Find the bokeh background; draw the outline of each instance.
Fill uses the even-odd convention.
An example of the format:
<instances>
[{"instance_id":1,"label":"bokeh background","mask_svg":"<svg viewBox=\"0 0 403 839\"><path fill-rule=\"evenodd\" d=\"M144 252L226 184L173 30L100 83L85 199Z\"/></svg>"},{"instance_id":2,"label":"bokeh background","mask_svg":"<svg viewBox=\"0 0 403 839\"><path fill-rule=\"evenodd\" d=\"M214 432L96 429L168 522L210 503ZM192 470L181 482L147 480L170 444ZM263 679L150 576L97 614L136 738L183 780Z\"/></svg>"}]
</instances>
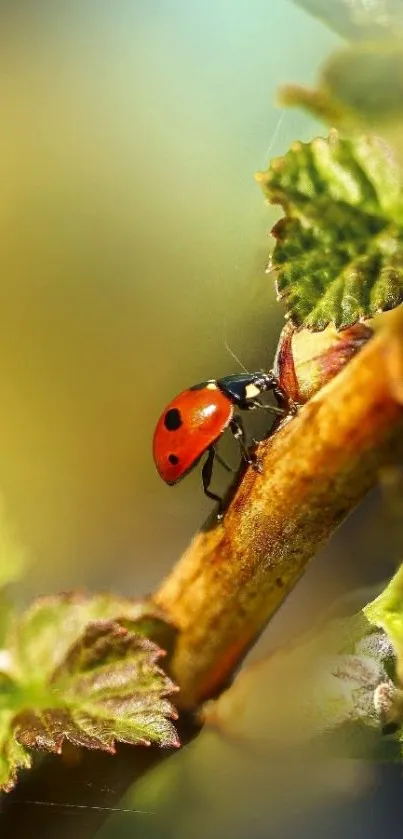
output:
<instances>
[{"instance_id":1,"label":"bokeh background","mask_svg":"<svg viewBox=\"0 0 403 839\"><path fill-rule=\"evenodd\" d=\"M77 0L56 4L44 1L0 5L0 178L1 303L0 310L0 481L10 515L32 556L30 588L36 592L85 584L128 587L133 593L155 585L209 510L196 473L172 490L160 483L151 458L153 428L166 402L187 385L239 369L225 347L226 340L249 370L271 364L283 315L275 300L272 280L264 272L269 246L267 234L277 212L267 208L253 174L297 138L308 139L317 129L304 115L281 112L274 104L277 84L294 79L312 81L318 64L337 39L289 2L173 0Z\"/></svg>"},{"instance_id":2,"label":"bokeh background","mask_svg":"<svg viewBox=\"0 0 403 839\"><path fill-rule=\"evenodd\" d=\"M167 401L190 383L238 371L226 342L249 370L271 365L284 314L265 269L270 244L266 234L279 214L266 206L252 175L274 156L285 153L293 139L307 140L324 130L302 113L280 111L275 104L276 87L287 81L313 83L319 64L339 42L335 36L287 0L71 0L67 3L14 0L0 4L0 262L0 486L10 520L31 557L22 597L69 588L108 588L130 594L142 594L156 587L209 511L198 470L175 488L167 488L157 476L150 453L154 425ZM268 836L271 778L269 759L253 761L211 732L193 750L152 779L142 798L159 818L118 815L106 826L107 836L212 836ZM258 654L309 625L313 614L341 592L389 576L397 559L387 513L375 494L322 553L258 647ZM336 798L338 811L350 800L359 808L362 772L349 767L332 774L335 780L319 784L321 802ZM302 835L301 798L286 797L295 836ZM345 816L334 835L359 836L354 808L352 820Z\"/></svg>"}]
</instances>

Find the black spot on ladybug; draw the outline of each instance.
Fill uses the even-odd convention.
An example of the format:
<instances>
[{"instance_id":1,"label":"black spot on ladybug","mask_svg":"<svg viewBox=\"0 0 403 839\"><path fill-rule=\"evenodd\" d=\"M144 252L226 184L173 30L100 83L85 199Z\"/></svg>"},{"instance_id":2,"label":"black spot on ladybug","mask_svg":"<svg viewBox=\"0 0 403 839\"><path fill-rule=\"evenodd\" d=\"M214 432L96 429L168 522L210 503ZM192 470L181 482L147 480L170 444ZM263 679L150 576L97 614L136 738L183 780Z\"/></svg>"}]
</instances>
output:
<instances>
[{"instance_id":1,"label":"black spot on ladybug","mask_svg":"<svg viewBox=\"0 0 403 839\"><path fill-rule=\"evenodd\" d=\"M190 387L189 390L194 391L202 390L206 388L209 383L206 380L205 382L199 383Z\"/></svg>"},{"instance_id":2,"label":"black spot on ladybug","mask_svg":"<svg viewBox=\"0 0 403 839\"><path fill-rule=\"evenodd\" d=\"M168 457L168 461L169 461L171 465L178 465L179 462L179 458L174 454L170 454Z\"/></svg>"},{"instance_id":3,"label":"black spot on ladybug","mask_svg":"<svg viewBox=\"0 0 403 839\"><path fill-rule=\"evenodd\" d=\"M182 423L182 418L180 412L177 408L173 408L168 410L164 418L164 425L168 431L175 431L181 427Z\"/></svg>"}]
</instances>

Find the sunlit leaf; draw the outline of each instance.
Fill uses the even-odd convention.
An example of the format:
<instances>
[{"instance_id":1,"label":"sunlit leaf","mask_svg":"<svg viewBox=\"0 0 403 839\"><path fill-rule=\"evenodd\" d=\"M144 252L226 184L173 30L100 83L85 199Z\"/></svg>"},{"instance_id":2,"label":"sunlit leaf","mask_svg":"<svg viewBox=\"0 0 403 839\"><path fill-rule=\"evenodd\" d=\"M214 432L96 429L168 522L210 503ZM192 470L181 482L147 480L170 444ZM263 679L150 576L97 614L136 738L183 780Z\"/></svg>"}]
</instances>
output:
<instances>
[{"instance_id":1,"label":"sunlit leaf","mask_svg":"<svg viewBox=\"0 0 403 839\"><path fill-rule=\"evenodd\" d=\"M165 623L161 614L157 609L146 602L122 598L109 593L87 596L80 592L70 592L59 595L40 598L22 615L15 629L9 636L8 645L14 657L16 670L23 673L36 668L42 673L43 678L48 678L64 659L71 647L81 636L90 622L102 620L116 620L123 626L152 639L166 650L172 642L173 628Z\"/></svg>"},{"instance_id":2,"label":"sunlit leaf","mask_svg":"<svg viewBox=\"0 0 403 839\"><path fill-rule=\"evenodd\" d=\"M114 752L117 741L137 745L158 745L162 747L175 747L180 744L172 720L178 716L168 697L177 689L157 663L164 652L143 633L161 634L164 623L158 611L149 604L116 598L107 595L90 598L77 594L39 599L11 629L3 654L8 656L7 665L1 673L2 660L0 656L0 786L7 791L14 784L18 767L30 767L32 748L60 753L65 741L87 748ZM166 625L166 638L173 632Z\"/></svg>"},{"instance_id":3,"label":"sunlit leaf","mask_svg":"<svg viewBox=\"0 0 403 839\"><path fill-rule=\"evenodd\" d=\"M397 168L386 145L374 138L341 139L334 132L328 140L318 138L307 144L295 143L284 157L273 160L268 170L257 176L270 203L282 205L284 216L271 231L277 240L270 264L276 271L279 297L284 299L293 323L319 331L332 322L339 330L373 316L378 312L393 308L403 300L403 197Z\"/></svg>"}]
</instances>

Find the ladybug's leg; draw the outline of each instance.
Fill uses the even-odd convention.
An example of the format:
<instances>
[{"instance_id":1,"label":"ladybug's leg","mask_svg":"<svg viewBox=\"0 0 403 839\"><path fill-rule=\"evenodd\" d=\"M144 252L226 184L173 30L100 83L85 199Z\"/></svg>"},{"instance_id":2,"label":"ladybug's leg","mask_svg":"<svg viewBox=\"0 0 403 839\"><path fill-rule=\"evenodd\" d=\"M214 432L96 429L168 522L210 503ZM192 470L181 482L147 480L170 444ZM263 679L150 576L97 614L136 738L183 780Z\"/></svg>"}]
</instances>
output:
<instances>
[{"instance_id":1,"label":"ladybug's leg","mask_svg":"<svg viewBox=\"0 0 403 839\"><path fill-rule=\"evenodd\" d=\"M289 400L286 393L278 383L273 389L273 393L276 400L280 408L283 408L284 412L286 412L288 407Z\"/></svg>"},{"instance_id":2,"label":"ladybug's leg","mask_svg":"<svg viewBox=\"0 0 403 839\"><path fill-rule=\"evenodd\" d=\"M275 375L274 371L271 371L267 374L265 374L266 381L266 385L263 389L272 391L278 406L282 411L283 415L296 413L297 408L294 402L280 384L278 377Z\"/></svg>"},{"instance_id":3,"label":"ladybug's leg","mask_svg":"<svg viewBox=\"0 0 403 839\"><path fill-rule=\"evenodd\" d=\"M261 466L255 454L250 452L248 447L246 434L242 419L239 415L234 415L229 427L240 447L243 459L257 471L261 472Z\"/></svg>"},{"instance_id":4,"label":"ladybug's leg","mask_svg":"<svg viewBox=\"0 0 403 839\"><path fill-rule=\"evenodd\" d=\"M254 399L248 407L251 407L263 409L278 416L283 417L286 413L286 409L279 407L265 404L258 399Z\"/></svg>"},{"instance_id":5,"label":"ladybug's leg","mask_svg":"<svg viewBox=\"0 0 403 839\"><path fill-rule=\"evenodd\" d=\"M262 377L261 381L257 381L256 383L259 388L260 385L261 392L271 391L275 398L279 408L283 408L283 413L287 413L288 405L289 400L287 394L281 385L278 378L272 370L267 373L262 373ZM261 400L255 400L259 402Z\"/></svg>"},{"instance_id":6,"label":"ladybug's leg","mask_svg":"<svg viewBox=\"0 0 403 839\"><path fill-rule=\"evenodd\" d=\"M282 411L283 415L288 414L297 414L297 405L289 396L279 383L277 379L273 389L273 393L279 407Z\"/></svg>"},{"instance_id":7,"label":"ladybug's leg","mask_svg":"<svg viewBox=\"0 0 403 839\"><path fill-rule=\"evenodd\" d=\"M214 450L216 459L224 469L229 472L234 473L235 471L222 457L215 448Z\"/></svg>"},{"instance_id":8,"label":"ladybug's leg","mask_svg":"<svg viewBox=\"0 0 403 839\"><path fill-rule=\"evenodd\" d=\"M209 486L211 481L214 461L216 454L215 450L211 447L208 452L208 456L203 466L202 471L202 475L203 489L206 496L213 500L218 502L221 507L222 501L220 497L209 490Z\"/></svg>"}]
</instances>

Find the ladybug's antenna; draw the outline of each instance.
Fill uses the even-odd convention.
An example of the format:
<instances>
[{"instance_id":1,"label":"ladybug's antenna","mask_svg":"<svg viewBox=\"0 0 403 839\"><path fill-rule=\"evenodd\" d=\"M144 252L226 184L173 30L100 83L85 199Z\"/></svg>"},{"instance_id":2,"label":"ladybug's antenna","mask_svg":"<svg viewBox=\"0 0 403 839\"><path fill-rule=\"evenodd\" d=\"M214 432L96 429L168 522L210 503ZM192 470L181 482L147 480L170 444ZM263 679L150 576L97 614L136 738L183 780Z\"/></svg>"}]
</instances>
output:
<instances>
[{"instance_id":1,"label":"ladybug's antenna","mask_svg":"<svg viewBox=\"0 0 403 839\"><path fill-rule=\"evenodd\" d=\"M230 347L226 338L224 338L224 344L226 349L232 357L242 369L245 373L249 374L250 371L246 368L235 353Z\"/></svg>"},{"instance_id":2,"label":"ladybug's antenna","mask_svg":"<svg viewBox=\"0 0 403 839\"><path fill-rule=\"evenodd\" d=\"M226 312L223 321L223 337L224 345L227 351L245 373L249 374L250 372L244 365L229 345L227 337L228 329L228 316Z\"/></svg>"},{"instance_id":3,"label":"ladybug's antenna","mask_svg":"<svg viewBox=\"0 0 403 839\"><path fill-rule=\"evenodd\" d=\"M267 165L266 161L276 141L284 119L286 111L282 108L270 142L265 154L265 161L263 165ZM245 373L250 375L250 372L244 365L229 345L226 335L227 335L227 316L224 317L224 345L227 351Z\"/></svg>"},{"instance_id":4,"label":"ladybug's antenna","mask_svg":"<svg viewBox=\"0 0 403 839\"><path fill-rule=\"evenodd\" d=\"M268 159L271 151L276 141L281 127L285 116L285 108L281 112L271 140L267 150L266 149L264 165L268 165L269 161Z\"/></svg>"}]
</instances>

